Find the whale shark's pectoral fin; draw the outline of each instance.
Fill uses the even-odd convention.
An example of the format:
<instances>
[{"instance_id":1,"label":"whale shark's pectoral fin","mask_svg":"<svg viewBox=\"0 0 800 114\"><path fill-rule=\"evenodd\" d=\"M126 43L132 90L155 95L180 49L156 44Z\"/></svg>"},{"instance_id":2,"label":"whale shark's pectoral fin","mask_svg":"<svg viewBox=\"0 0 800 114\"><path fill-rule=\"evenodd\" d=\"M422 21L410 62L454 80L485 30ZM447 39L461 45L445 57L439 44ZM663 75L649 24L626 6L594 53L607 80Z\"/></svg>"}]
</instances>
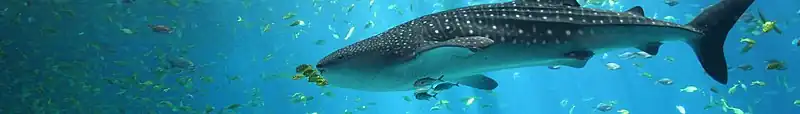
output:
<instances>
[{"instance_id":1,"label":"whale shark's pectoral fin","mask_svg":"<svg viewBox=\"0 0 800 114\"><path fill-rule=\"evenodd\" d=\"M495 43L494 41L486 37L480 36L473 36L471 37L459 37L455 38L445 41L438 42L434 42L427 44L425 44L421 47L416 49L414 54L410 55L412 57L419 55L419 54L433 51L434 52L447 52L451 55L458 57L467 57L472 54L462 54L465 53L471 53L479 51ZM460 49L468 49L472 52L464 52Z\"/></svg>"},{"instance_id":2,"label":"whale shark's pectoral fin","mask_svg":"<svg viewBox=\"0 0 800 114\"><path fill-rule=\"evenodd\" d=\"M564 56L568 58L573 58L569 60L564 60L558 65L570 66L568 67L577 68L583 68L591 57L594 55L594 52L587 50L583 50L579 51L574 51L564 54Z\"/></svg>"},{"instance_id":3,"label":"whale shark's pectoral fin","mask_svg":"<svg viewBox=\"0 0 800 114\"><path fill-rule=\"evenodd\" d=\"M594 52L587 50L581 50L579 51L575 51L569 52L564 54L564 56L569 58L573 58L577 60L587 60L593 56L594 54Z\"/></svg>"},{"instance_id":4,"label":"whale shark's pectoral fin","mask_svg":"<svg viewBox=\"0 0 800 114\"><path fill-rule=\"evenodd\" d=\"M468 86L474 88L484 90L491 90L495 89L498 85L498 83L494 80L482 74L478 74L476 75L468 76L457 80L457 81L459 84Z\"/></svg>"},{"instance_id":5,"label":"whale shark's pectoral fin","mask_svg":"<svg viewBox=\"0 0 800 114\"><path fill-rule=\"evenodd\" d=\"M636 48L647 53L651 55L657 55L658 52L660 47L663 43L659 42L651 42L653 43L649 43L638 47Z\"/></svg>"},{"instance_id":6,"label":"whale shark's pectoral fin","mask_svg":"<svg viewBox=\"0 0 800 114\"><path fill-rule=\"evenodd\" d=\"M567 66L574 68L581 68L585 67L586 63L587 65L588 60L569 60L565 62L560 65Z\"/></svg>"}]
</instances>

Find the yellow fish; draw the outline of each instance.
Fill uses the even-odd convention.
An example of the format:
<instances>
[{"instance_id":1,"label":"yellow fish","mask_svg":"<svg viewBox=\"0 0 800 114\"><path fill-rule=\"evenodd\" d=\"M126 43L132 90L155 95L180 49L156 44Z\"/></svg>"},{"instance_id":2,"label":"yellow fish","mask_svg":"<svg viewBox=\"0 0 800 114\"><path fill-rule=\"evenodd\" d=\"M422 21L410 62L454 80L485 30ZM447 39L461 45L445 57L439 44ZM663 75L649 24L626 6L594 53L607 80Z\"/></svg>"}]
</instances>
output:
<instances>
[{"instance_id":1,"label":"yellow fish","mask_svg":"<svg viewBox=\"0 0 800 114\"><path fill-rule=\"evenodd\" d=\"M619 112L621 114L629 114L631 113L627 110L625 109L621 109L616 112Z\"/></svg>"},{"instance_id":2,"label":"yellow fish","mask_svg":"<svg viewBox=\"0 0 800 114\"><path fill-rule=\"evenodd\" d=\"M768 21L764 16L760 9L758 12L759 16L759 22L761 25L763 34L764 33L771 31L775 30L774 31L779 34L782 34L782 31L776 27L777 23L774 21Z\"/></svg>"}]
</instances>

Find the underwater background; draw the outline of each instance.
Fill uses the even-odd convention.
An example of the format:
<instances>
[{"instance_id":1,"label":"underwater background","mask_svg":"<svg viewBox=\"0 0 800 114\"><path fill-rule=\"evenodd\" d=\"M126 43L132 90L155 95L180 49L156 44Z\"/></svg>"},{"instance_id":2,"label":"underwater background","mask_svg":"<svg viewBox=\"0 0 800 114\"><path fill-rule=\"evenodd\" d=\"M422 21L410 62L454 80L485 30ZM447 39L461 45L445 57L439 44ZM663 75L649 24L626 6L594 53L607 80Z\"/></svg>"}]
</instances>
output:
<instances>
[{"instance_id":1,"label":"underwater background","mask_svg":"<svg viewBox=\"0 0 800 114\"><path fill-rule=\"evenodd\" d=\"M102 0L2 0L0 6L0 114L151 114L174 113L309 114L598 114L606 113L661 114L680 114L680 108L691 114L800 114L800 94L794 90L800 83L799 73L794 66L800 64L797 40L800 34L796 28L800 21L800 0L757 0L742 18L749 18L753 20L741 20L729 34L724 48L729 66L730 80L728 85L719 84L706 75L689 46L681 42L666 43L657 56L629 55L639 51L633 48L614 51L593 57L585 68L569 68L527 67L486 73L501 84L496 90L488 91L459 87L446 91L429 101L413 99L412 91L388 92L370 92L326 86L322 87L304 80L292 80L297 66L303 64L315 64L323 57L337 49L363 39L420 16L443 10L478 4L507 2L509 0ZM717 0L578 0L585 7L621 11L637 6L643 6L646 16L683 24L687 23L705 7L718 2ZM761 31L765 21L774 21L782 33Z\"/></svg>"}]
</instances>

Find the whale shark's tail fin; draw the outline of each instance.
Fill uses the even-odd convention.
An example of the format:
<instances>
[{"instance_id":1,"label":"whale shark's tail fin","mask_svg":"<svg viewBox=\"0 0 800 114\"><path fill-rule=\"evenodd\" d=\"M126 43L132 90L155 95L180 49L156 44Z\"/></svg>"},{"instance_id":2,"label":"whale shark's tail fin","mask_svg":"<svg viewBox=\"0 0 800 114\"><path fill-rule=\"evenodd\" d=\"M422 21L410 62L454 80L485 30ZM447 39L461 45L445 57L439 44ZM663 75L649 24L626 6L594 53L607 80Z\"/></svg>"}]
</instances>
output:
<instances>
[{"instance_id":1,"label":"whale shark's tail fin","mask_svg":"<svg viewBox=\"0 0 800 114\"><path fill-rule=\"evenodd\" d=\"M705 71L716 81L723 84L727 84L728 78L727 65L723 51L723 46L728 33L740 17L755 0L721 0L719 3L707 8L693 20L688 25L698 29L703 32L703 36L695 40L689 42L697 56Z\"/></svg>"}]
</instances>

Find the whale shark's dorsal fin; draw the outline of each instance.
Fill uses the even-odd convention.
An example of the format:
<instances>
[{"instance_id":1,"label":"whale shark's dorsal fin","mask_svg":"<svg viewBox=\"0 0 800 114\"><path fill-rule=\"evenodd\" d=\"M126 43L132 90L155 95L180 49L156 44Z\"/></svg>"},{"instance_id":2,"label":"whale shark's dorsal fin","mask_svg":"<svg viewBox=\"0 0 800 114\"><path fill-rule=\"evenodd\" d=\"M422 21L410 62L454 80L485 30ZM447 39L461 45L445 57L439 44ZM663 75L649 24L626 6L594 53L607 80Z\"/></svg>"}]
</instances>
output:
<instances>
[{"instance_id":1,"label":"whale shark's dorsal fin","mask_svg":"<svg viewBox=\"0 0 800 114\"><path fill-rule=\"evenodd\" d=\"M576 1L578 0L513 0L516 2L533 3L538 3L555 4L559 4L569 6L573 6L580 7L580 4Z\"/></svg>"},{"instance_id":2,"label":"whale shark's dorsal fin","mask_svg":"<svg viewBox=\"0 0 800 114\"><path fill-rule=\"evenodd\" d=\"M627 12L632 13L636 15L642 16L646 16L644 14L643 8L639 6L636 6L626 11Z\"/></svg>"}]
</instances>

